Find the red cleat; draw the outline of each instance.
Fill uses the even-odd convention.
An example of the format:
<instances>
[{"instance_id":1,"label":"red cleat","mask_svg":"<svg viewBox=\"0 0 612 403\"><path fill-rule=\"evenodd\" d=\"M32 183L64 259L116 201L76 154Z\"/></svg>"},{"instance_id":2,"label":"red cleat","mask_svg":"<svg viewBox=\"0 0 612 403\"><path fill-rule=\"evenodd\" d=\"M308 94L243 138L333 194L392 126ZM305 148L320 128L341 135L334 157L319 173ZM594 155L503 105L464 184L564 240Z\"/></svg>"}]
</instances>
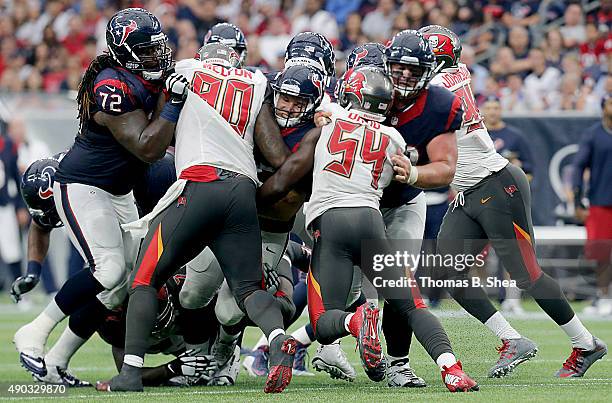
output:
<instances>
[{"instance_id":1,"label":"red cleat","mask_svg":"<svg viewBox=\"0 0 612 403\"><path fill-rule=\"evenodd\" d=\"M357 308L349 323L349 329L352 335L357 338L357 344L363 368L370 379L376 382L383 380L385 376L386 364L382 352L382 348L379 335L380 331L379 309L374 304L366 303Z\"/></svg>"},{"instance_id":2,"label":"red cleat","mask_svg":"<svg viewBox=\"0 0 612 403\"><path fill-rule=\"evenodd\" d=\"M462 369L462 365L460 361L458 361L450 367L444 367L441 374L444 383L450 392L463 392L478 391L479 387L477 383L468 376Z\"/></svg>"},{"instance_id":3,"label":"red cleat","mask_svg":"<svg viewBox=\"0 0 612 403\"><path fill-rule=\"evenodd\" d=\"M265 393L281 393L289 384L292 378L292 373L294 357L297 350L297 346L298 342L291 336L286 335L282 335L274 338L270 344L269 353L269 363L270 367L264 390Z\"/></svg>"}]
</instances>

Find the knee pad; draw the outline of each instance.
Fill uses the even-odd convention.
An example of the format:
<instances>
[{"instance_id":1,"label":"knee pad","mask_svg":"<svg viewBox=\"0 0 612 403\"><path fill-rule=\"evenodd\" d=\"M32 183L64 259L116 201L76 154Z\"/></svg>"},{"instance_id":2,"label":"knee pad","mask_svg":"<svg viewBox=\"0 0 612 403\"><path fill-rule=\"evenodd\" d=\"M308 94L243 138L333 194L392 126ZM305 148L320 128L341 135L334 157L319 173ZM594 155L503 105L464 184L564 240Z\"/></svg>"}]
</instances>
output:
<instances>
[{"instance_id":1,"label":"knee pad","mask_svg":"<svg viewBox=\"0 0 612 403\"><path fill-rule=\"evenodd\" d=\"M333 343L337 338L338 340L338 335L335 331L335 322L331 314L330 316L328 311L319 316L315 323L313 323L314 334L317 341L321 344L325 345Z\"/></svg>"},{"instance_id":2,"label":"knee pad","mask_svg":"<svg viewBox=\"0 0 612 403\"><path fill-rule=\"evenodd\" d=\"M216 289L212 292L208 293L207 290L201 290L191 286L189 282L186 281L179 294L179 299L181 306L187 309L199 309L207 306L214 298L216 294Z\"/></svg>"},{"instance_id":3,"label":"knee pad","mask_svg":"<svg viewBox=\"0 0 612 403\"><path fill-rule=\"evenodd\" d=\"M220 324L227 326L232 326L238 324L245 316L245 314L238 304L230 292L229 297L220 293L215 306L215 314Z\"/></svg>"},{"instance_id":4,"label":"knee pad","mask_svg":"<svg viewBox=\"0 0 612 403\"><path fill-rule=\"evenodd\" d=\"M127 276L125 261L121 253L105 253L98 259L96 259L96 266L93 274L96 279L105 289L110 290L119 285Z\"/></svg>"}]
</instances>

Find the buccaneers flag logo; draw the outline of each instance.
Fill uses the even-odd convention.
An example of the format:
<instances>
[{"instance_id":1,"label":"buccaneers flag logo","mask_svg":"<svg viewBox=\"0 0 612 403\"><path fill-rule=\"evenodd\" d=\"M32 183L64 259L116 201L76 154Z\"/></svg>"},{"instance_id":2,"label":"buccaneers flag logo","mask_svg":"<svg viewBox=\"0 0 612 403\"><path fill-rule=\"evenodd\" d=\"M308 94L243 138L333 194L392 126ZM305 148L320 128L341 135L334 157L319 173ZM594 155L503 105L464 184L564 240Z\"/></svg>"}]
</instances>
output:
<instances>
[{"instance_id":1,"label":"buccaneers flag logo","mask_svg":"<svg viewBox=\"0 0 612 403\"><path fill-rule=\"evenodd\" d=\"M445 35L437 34L433 34L427 38L431 47L433 51L436 56L441 55L446 55L450 57L454 60L455 57L452 43L451 38Z\"/></svg>"},{"instance_id":2,"label":"buccaneers flag logo","mask_svg":"<svg viewBox=\"0 0 612 403\"><path fill-rule=\"evenodd\" d=\"M345 91L344 89L345 94L352 93L358 98L360 102L363 102L363 97L362 90L366 84L366 79L364 74L358 71L352 74L348 79L345 85Z\"/></svg>"}]
</instances>

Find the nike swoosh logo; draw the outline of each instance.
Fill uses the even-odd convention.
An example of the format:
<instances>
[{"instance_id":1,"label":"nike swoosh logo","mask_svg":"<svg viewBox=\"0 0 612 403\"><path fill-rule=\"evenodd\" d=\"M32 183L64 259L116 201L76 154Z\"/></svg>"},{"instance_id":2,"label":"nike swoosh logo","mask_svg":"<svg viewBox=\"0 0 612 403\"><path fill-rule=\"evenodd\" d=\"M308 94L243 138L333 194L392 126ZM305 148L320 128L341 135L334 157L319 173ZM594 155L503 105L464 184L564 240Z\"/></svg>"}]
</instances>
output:
<instances>
[{"instance_id":1,"label":"nike swoosh logo","mask_svg":"<svg viewBox=\"0 0 612 403\"><path fill-rule=\"evenodd\" d=\"M116 91L116 88L108 85L105 85L106 88L111 91L114 92Z\"/></svg>"},{"instance_id":2,"label":"nike swoosh logo","mask_svg":"<svg viewBox=\"0 0 612 403\"><path fill-rule=\"evenodd\" d=\"M483 204L484 204L488 202L492 197L493 196L489 196L489 197L482 199L482 197L480 201L482 205Z\"/></svg>"},{"instance_id":3,"label":"nike swoosh logo","mask_svg":"<svg viewBox=\"0 0 612 403\"><path fill-rule=\"evenodd\" d=\"M265 250L273 254L276 254L276 252L272 250L271 250L267 245L265 249L267 249Z\"/></svg>"}]
</instances>

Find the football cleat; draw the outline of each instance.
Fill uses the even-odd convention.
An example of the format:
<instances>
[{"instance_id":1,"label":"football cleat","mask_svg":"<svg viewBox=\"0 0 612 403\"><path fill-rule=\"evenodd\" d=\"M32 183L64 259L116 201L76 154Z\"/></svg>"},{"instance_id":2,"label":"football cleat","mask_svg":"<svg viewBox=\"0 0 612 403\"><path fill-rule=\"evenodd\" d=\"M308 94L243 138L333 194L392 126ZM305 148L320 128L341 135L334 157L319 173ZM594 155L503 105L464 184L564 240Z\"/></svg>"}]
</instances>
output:
<instances>
[{"instance_id":1,"label":"football cleat","mask_svg":"<svg viewBox=\"0 0 612 403\"><path fill-rule=\"evenodd\" d=\"M407 358L394 361L387 367L386 371L387 385L390 387L403 387L416 388L425 387L426 385L424 380L416 375L414 371L409 365L409 360Z\"/></svg>"},{"instance_id":2,"label":"football cleat","mask_svg":"<svg viewBox=\"0 0 612 403\"><path fill-rule=\"evenodd\" d=\"M382 348L379 337L381 324L379 320L379 309L372 303L367 302L356 309L349 323L349 329L352 334L357 337L357 344L363 368L370 379L376 382L380 382L384 379L386 367L386 362L383 357Z\"/></svg>"},{"instance_id":3,"label":"football cleat","mask_svg":"<svg viewBox=\"0 0 612 403\"><path fill-rule=\"evenodd\" d=\"M268 371L269 346L261 346L251 352L248 356L244 358L243 362L243 366L247 371L250 376L267 376Z\"/></svg>"},{"instance_id":4,"label":"football cleat","mask_svg":"<svg viewBox=\"0 0 612 403\"><path fill-rule=\"evenodd\" d=\"M318 371L323 371L328 373L332 379L341 379L351 382L355 380L356 376L356 371L348 361L345 353L340 346L340 340L328 345L320 345L312 361L313 367Z\"/></svg>"},{"instance_id":5,"label":"football cleat","mask_svg":"<svg viewBox=\"0 0 612 403\"><path fill-rule=\"evenodd\" d=\"M444 366L441 373L443 382L450 392L463 392L478 391L479 387L477 383L468 376L462 369L462 365L460 361L458 361L450 367Z\"/></svg>"},{"instance_id":6,"label":"football cleat","mask_svg":"<svg viewBox=\"0 0 612 403\"><path fill-rule=\"evenodd\" d=\"M308 370L306 366L307 358L308 352L307 354L308 345L305 345L297 341L297 347L294 359L293 368L293 375L298 376L314 376L314 374Z\"/></svg>"},{"instance_id":7,"label":"football cleat","mask_svg":"<svg viewBox=\"0 0 612 403\"><path fill-rule=\"evenodd\" d=\"M564 363L561 368L556 372L555 376L561 378L578 377L582 377L593 363L603 357L607 354L607 346L604 342L593 336L594 349L588 351L577 348L573 348L571 355Z\"/></svg>"},{"instance_id":8,"label":"football cleat","mask_svg":"<svg viewBox=\"0 0 612 403\"><path fill-rule=\"evenodd\" d=\"M26 324L19 329L15 334L13 340L15 347L19 353L20 364L30 373L43 377L47 374L47 370L44 358L44 351L45 339L40 337L36 329L32 328L32 324Z\"/></svg>"},{"instance_id":9,"label":"football cleat","mask_svg":"<svg viewBox=\"0 0 612 403\"><path fill-rule=\"evenodd\" d=\"M281 393L288 385L292 378L292 371L294 358L297 348L297 342L292 336L284 335L279 335L272 340L270 344L269 367L269 371L264 390L265 393Z\"/></svg>"},{"instance_id":10,"label":"football cleat","mask_svg":"<svg viewBox=\"0 0 612 403\"><path fill-rule=\"evenodd\" d=\"M51 366L47 368L47 374L43 377L32 374L36 381L48 384L63 385L73 388L84 387L89 387L93 385L89 382L85 381L79 379L72 374L66 369L58 366Z\"/></svg>"},{"instance_id":11,"label":"football cleat","mask_svg":"<svg viewBox=\"0 0 612 403\"><path fill-rule=\"evenodd\" d=\"M225 342L218 339L214 343L212 351L218 368L224 367L229 360L233 358L238 339L237 336L233 341L229 342Z\"/></svg>"},{"instance_id":12,"label":"football cleat","mask_svg":"<svg viewBox=\"0 0 612 403\"><path fill-rule=\"evenodd\" d=\"M524 337L517 339L502 339L502 346L497 348L500 356L495 365L489 370L488 377L491 378L498 378L503 377L511 373L516 366L536 356L538 349L536 344L532 341Z\"/></svg>"},{"instance_id":13,"label":"football cleat","mask_svg":"<svg viewBox=\"0 0 612 403\"><path fill-rule=\"evenodd\" d=\"M240 347L235 345L234 349L234 353L224 366L216 370L208 383L209 386L230 386L234 385L238 375L240 368Z\"/></svg>"}]
</instances>

